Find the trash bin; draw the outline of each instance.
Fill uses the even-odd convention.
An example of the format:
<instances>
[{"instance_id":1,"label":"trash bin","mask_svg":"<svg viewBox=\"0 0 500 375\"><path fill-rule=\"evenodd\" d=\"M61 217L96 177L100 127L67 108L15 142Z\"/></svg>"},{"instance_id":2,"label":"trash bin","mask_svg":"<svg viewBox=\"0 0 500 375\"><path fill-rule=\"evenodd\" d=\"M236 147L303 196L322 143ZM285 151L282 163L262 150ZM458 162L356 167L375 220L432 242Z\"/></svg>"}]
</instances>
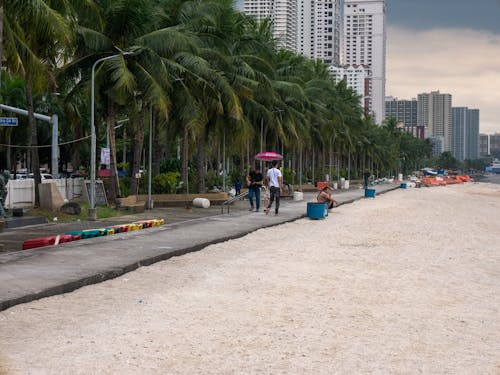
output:
<instances>
[{"instance_id":1,"label":"trash bin","mask_svg":"<svg viewBox=\"0 0 500 375\"><path fill-rule=\"evenodd\" d=\"M307 217L313 219L324 219L327 214L327 204L325 203L324 203L311 202L307 203Z\"/></svg>"},{"instance_id":2,"label":"trash bin","mask_svg":"<svg viewBox=\"0 0 500 375\"><path fill-rule=\"evenodd\" d=\"M365 198L375 198L376 192L376 190L374 189L365 189Z\"/></svg>"}]
</instances>

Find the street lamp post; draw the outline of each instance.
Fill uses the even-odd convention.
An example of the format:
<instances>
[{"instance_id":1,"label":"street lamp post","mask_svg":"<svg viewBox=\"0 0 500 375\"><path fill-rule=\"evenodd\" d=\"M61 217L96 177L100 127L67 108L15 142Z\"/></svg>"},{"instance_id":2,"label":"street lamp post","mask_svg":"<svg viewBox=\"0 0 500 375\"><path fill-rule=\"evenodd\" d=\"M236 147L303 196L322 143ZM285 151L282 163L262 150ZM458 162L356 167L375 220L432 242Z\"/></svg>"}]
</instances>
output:
<instances>
[{"instance_id":1,"label":"street lamp post","mask_svg":"<svg viewBox=\"0 0 500 375\"><path fill-rule=\"evenodd\" d=\"M263 150L263 119L261 116L260 133L260 151L262 154ZM262 174L262 171L263 163L261 159L260 164L260 170Z\"/></svg>"},{"instance_id":2,"label":"street lamp post","mask_svg":"<svg viewBox=\"0 0 500 375\"><path fill-rule=\"evenodd\" d=\"M89 199L88 220L97 220L97 212L95 206L95 178L96 170L95 172L96 156L96 138L94 118L94 87L95 69L98 64L104 61L112 59L120 56L125 55L132 54L129 52L123 52L121 53L101 58L95 61L92 67L91 74L91 139L90 172L90 186Z\"/></svg>"},{"instance_id":3,"label":"street lamp post","mask_svg":"<svg viewBox=\"0 0 500 375\"><path fill-rule=\"evenodd\" d=\"M149 134L149 148L148 153L149 151L148 168L148 196L147 207L149 210L153 209L152 193L152 189L151 185L152 181L152 148L153 126L153 107L151 104L150 109Z\"/></svg>"}]
</instances>

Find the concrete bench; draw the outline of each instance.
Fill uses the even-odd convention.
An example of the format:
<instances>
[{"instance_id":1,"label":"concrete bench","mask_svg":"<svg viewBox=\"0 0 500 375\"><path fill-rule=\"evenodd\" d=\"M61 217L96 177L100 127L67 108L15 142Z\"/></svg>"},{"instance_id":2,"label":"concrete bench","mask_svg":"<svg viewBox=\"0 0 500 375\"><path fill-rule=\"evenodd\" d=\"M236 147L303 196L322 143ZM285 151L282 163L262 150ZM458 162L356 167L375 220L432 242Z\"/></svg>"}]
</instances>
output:
<instances>
[{"instance_id":1,"label":"concrete bench","mask_svg":"<svg viewBox=\"0 0 500 375\"><path fill-rule=\"evenodd\" d=\"M228 194L224 192L217 192L219 193L181 194L154 194L151 198L154 203L154 207L181 207L192 206L192 202L194 198L205 198L209 200L212 205L220 205L225 202L228 198ZM147 195L138 195L137 198L140 201L147 201Z\"/></svg>"},{"instance_id":2,"label":"concrete bench","mask_svg":"<svg viewBox=\"0 0 500 375\"><path fill-rule=\"evenodd\" d=\"M138 201L138 197L136 195L132 195L124 198L117 198L116 200L117 204L117 208L129 211L133 213L141 213L145 211L145 207L146 203L145 201Z\"/></svg>"}]
</instances>

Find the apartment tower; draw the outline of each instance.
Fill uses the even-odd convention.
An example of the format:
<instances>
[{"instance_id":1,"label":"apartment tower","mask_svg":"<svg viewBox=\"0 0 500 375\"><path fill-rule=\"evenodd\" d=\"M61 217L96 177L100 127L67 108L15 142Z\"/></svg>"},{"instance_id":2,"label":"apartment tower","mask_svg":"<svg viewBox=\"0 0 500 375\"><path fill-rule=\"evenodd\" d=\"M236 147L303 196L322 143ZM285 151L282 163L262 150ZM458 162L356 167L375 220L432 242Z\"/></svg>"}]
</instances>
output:
<instances>
[{"instance_id":1,"label":"apartment tower","mask_svg":"<svg viewBox=\"0 0 500 375\"><path fill-rule=\"evenodd\" d=\"M495 158L500 159L500 133L495 133L491 135L490 135L489 139L490 143L490 153L493 158Z\"/></svg>"},{"instance_id":2,"label":"apartment tower","mask_svg":"<svg viewBox=\"0 0 500 375\"><path fill-rule=\"evenodd\" d=\"M371 97L370 96L371 87L370 72L370 68L367 66L347 66L341 67L333 65L329 65L328 71L336 83L341 81L345 81L347 87L353 90L360 98L360 104L365 110L365 114L368 115L368 109L370 106Z\"/></svg>"},{"instance_id":3,"label":"apartment tower","mask_svg":"<svg viewBox=\"0 0 500 375\"><path fill-rule=\"evenodd\" d=\"M480 109L467 109L466 141L465 139L466 146L465 158L469 160L473 160L478 159L480 154L479 149L479 143L480 113Z\"/></svg>"},{"instance_id":4,"label":"apartment tower","mask_svg":"<svg viewBox=\"0 0 500 375\"><path fill-rule=\"evenodd\" d=\"M466 158L466 139L467 117L467 107L452 107L452 133L451 148L451 152L454 158L460 161L464 161Z\"/></svg>"},{"instance_id":5,"label":"apartment tower","mask_svg":"<svg viewBox=\"0 0 500 375\"><path fill-rule=\"evenodd\" d=\"M405 131L413 135L418 138L424 138L424 131L423 127L419 127L417 121L417 99L407 100L399 100L396 98L390 97L386 97L385 102L385 118L395 118L397 121L402 123Z\"/></svg>"},{"instance_id":6,"label":"apartment tower","mask_svg":"<svg viewBox=\"0 0 500 375\"><path fill-rule=\"evenodd\" d=\"M258 22L268 17L270 19L273 25L273 36L278 39L279 47L297 52L297 33L298 29L297 20L297 0L245 0L244 5L244 13L255 18Z\"/></svg>"},{"instance_id":7,"label":"apartment tower","mask_svg":"<svg viewBox=\"0 0 500 375\"><path fill-rule=\"evenodd\" d=\"M374 117L377 124L381 124L385 118L386 44L385 11L385 0L344 0L343 31L343 41L342 56L343 64L355 66L363 65L369 67L371 71L371 85L370 101L368 110Z\"/></svg>"},{"instance_id":8,"label":"apartment tower","mask_svg":"<svg viewBox=\"0 0 500 375\"><path fill-rule=\"evenodd\" d=\"M486 157L490 154L489 147L489 135L487 134L480 134L479 137L479 149L480 157Z\"/></svg>"},{"instance_id":9,"label":"apartment tower","mask_svg":"<svg viewBox=\"0 0 500 375\"><path fill-rule=\"evenodd\" d=\"M313 59L320 60L324 63L338 65L340 61L340 45L341 19L340 15L341 9L339 0L244 0L244 12L260 21L266 18L270 19L273 25L273 36L279 40L279 47L285 48Z\"/></svg>"},{"instance_id":10,"label":"apartment tower","mask_svg":"<svg viewBox=\"0 0 500 375\"><path fill-rule=\"evenodd\" d=\"M298 17L297 48L298 53L313 59L318 59L328 65L340 65L340 0L297 0Z\"/></svg>"},{"instance_id":11,"label":"apartment tower","mask_svg":"<svg viewBox=\"0 0 500 375\"><path fill-rule=\"evenodd\" d=\"M452 112L451 110L452 98L451 94L442 94L438 91L433 92L418 94L417 103L417 125L425 127L425 138L442 138L442 151L451 151L452 133Z\"/></svg>"}]
</instances>

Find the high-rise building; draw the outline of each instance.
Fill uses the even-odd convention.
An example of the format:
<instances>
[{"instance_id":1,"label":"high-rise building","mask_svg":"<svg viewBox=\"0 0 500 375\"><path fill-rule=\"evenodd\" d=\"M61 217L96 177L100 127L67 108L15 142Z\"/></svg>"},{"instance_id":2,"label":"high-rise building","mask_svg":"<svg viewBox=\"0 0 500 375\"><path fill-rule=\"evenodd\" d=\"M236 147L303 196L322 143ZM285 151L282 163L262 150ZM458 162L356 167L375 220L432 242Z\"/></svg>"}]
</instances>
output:
<instances>
[{"instance_id":1,"label":"high-rise building","mask_svg":"<svg viewBox=\"0 0 500 375\"><path fill-rule=\"evenodd\" d=\"M329 65L340 65L340 0L297 0L298 17L297 23L298 27L297 38L297 52L313 59L318 59Z\"/></svg>"},{"instance_id":2,"label":"high-rise building","mask_svg":"<svg viewBox=\"0 0 500 375\"><path fill-rule=\"evenodd\" d=\"M467 109L467 116L466 135L465 139L466 141L465 154L465 159L474 160L479 158L479 143L480 113L479 109Z\"/></svg>"},{"instance_id":3,"label":"high-rise building","mask_svg":"<svg viewBox=\"0 0 500 375\"><path fill-rule=\"evenodd\" d=\"M268 17L270 19L273 25L273 36L278 39L279 46L293 51L297 53L297 15L297 0L245 0L244 5L244 13L255 18L258 22Z\"/></svg>"},{"instance_id":4,"label":"high-rise building","mask_svg":"<svg viewBox=\"0 0 500 375\"><path fill-rule=\"evenodd\" d=\"M402 123L404 129L409 133L413 135L418 138L424 138L424 131L423 127L418 127L417 118L417 99L407 100L399 100L390 96L385 98L385 118L395 118L397 121Z\"/></svg>"},{"instance_id":5,"label":"high-rise building","mask_svg":"<svg viewBox=\"0 0 500 375\"><path fill-rule=\"evenodd\" d=\"M444 149L444 137L440 136L429 136L428 139L432 146L432 156L437 157L442 154L445 150Z\"/></svg>"},{"instance_id":6,"label":"high-rise building","mask_svg":"<svg viewBox=\"0 0 500 375\"><path fill-rule=\"evenodd\" d=\"M465 156L466 152L466 139L467 117L467 107L452 107L452 133L451 148L451 152L454 158L461 161L467 158Z\"/></svg>"},{"instance_id":7,"label":"high-rise building","mask_svg":"<svg viewBox=\"0 0 500 375\"><path fill-rule=\"evenodd\" d=\"M485 134L480 134L479 137L479 151L480 157L486 157L490 154L489 147L489 135Z\"/></svg>"},{"instance_id":8,"label":"high-rise building","mask_svg":"<svg viewBox=\"0 0 500 375\"><path fill-rule=\"evenodd\" d=\"M279 46L311 58L320 60L326 64L340 64L340 0L244 0L244 12L260 21L268 17L273 24L273 36L278 39Z\"/></svg>"},{"instance_id":9,"label":"high-rise building","mask_svg":"<svg viewBox=\"0 0 500 375\"><path fill-rule=\"evenodd\" d=\"M479 158L479 109L470 109L466 107L452 107L452 127L451 150L452 154L457 160L462 161L466 159L474 160Z\"/></svg>"},{"instance_id":10,"label":"high-rise building","mask_svg":"<svg viewBox=\"0 0 500 375\"><path fill-rule=\"evenodd\" d=\"M452 125L452 112L451 110L452 98L451 94L442 94L438 91L433 92L418 94L417 105L417 125L425 127L425 138L438 137L442 137L443 144L442 147L443 151L451 151Z\"/></svg>"},{"instance_id":11,"label":"high-rise building","mask_svg":"<svg viewBox=\"0 0 500 375\"><path fill-rule=\"evenodd\" d=\"M500 159L500 133L497 133L490 135L490 152L491 156L498 159L499 157Z\"/></svg>"},{"instance_id":12,"label":"high-rise building","mask_svg":"<svg viewBox=\"0 0 500 375\"><path fill-rule=\"evenodd\" d=\"M371 92L370 83L371 83L370 76L370 70L368 66L349 66L339 67L332 65L327 68L335 82L345 81L347 86L353 90L360 98L360 104L365 110L366 114L368 114L370 110L370 90Z\"/></svg>"},{"instance_id":13,"label":"high-rise building","mask_svg":"<svg viewBox=\"0 0 500 375\"><path fill-rule=\"evenodd\" d=\"M344 65L365 65L371 68L371 90L370 97L371 103L370 108L377 124L383 123L385 112L385 83L386 61L386 39L385 16L385 0L344 0L343 31L343 39L342 60Z\"/></svg>"}]
</instances>

